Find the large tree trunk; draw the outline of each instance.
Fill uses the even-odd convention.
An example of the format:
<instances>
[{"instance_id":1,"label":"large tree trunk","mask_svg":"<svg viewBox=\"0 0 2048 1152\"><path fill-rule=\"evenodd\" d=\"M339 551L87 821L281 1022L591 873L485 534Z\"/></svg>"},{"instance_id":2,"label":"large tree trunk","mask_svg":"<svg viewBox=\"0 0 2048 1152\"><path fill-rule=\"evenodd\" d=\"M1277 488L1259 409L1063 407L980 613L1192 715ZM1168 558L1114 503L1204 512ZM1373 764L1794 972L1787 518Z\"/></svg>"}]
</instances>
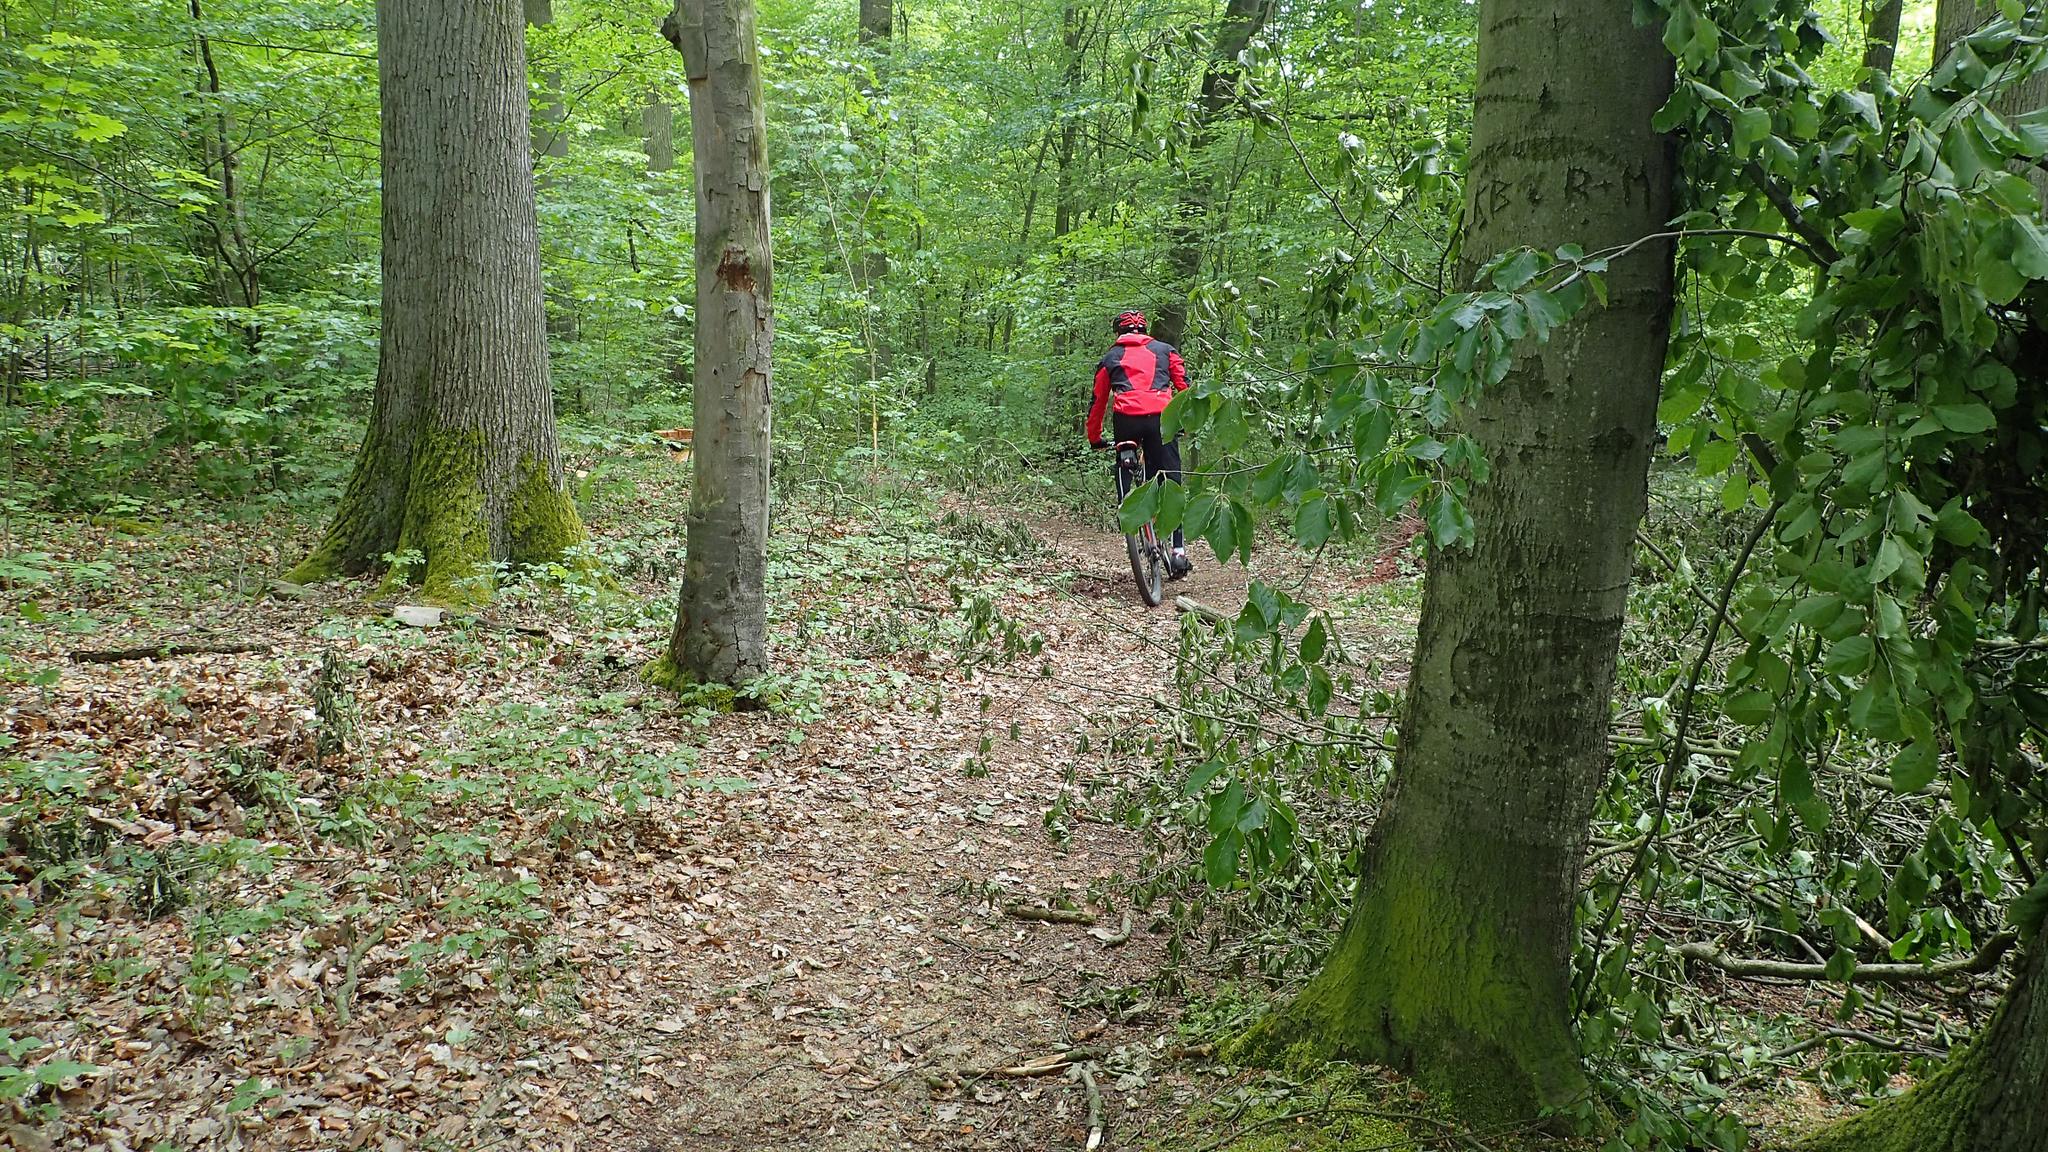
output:
<instances>
[{"instance_id":1,"label":"large tree trunk","mask_svg":"<svg viewBox=\"0 0 2048 1152\"><path fill-rule=\"evenodd\" d=\"M752 0L679 0L662 31L684 56L690 99L696 191L696 316L694 361L695 452L684 578L674 633L655 678L736 685L765 671L765 578L770 468L772 318L769 177L765 145L765 120Z\"/></svg>"},{"instance_id":2,"label":"large tree trunk","mask_svg":"<svg viewBox=\"0 0 2048 1152\"><path fill-rule=\"evenodd\" d=\"M1187 302L1200 272L1203 239L1207 231L1214 179L1205 159L1216 121L1235 103L1242 68L1239 57L1262 28L1273 8L1273 0L1227 0L1225 11L1216 31L1213 51L1203 75L1199 100L1194 109L1187 153L1188 167L1169 226L1167 262L1171 279L1169 300L1157 309L1150 329L1160 340L1179 347L1186 338Z\"/></svg>"},{"instance_id":3,"label":"large tree trunk","mask_svg":"<svg viewBox=\"0 0 2048 1152\"><path fill-rule=\"evenodd\" d=\"M390 574L423 581L427 597L453 603L489 594L480 566L494 560L522 563L554 558L584 533L562 484L546 355L521 15L519 0L446 0L432 5L385 0L377 6L382 123L382 344L370 423L351 481L324 539L291 576L302 581L377 569L386 553L416 553L419 559Z\"/></svg>"},{"instance_id":4,"label":"large tree trunk","mask_svg":"<svg viewBox=\"0 0 2048 1152\"><path fill-rule=\"evenodd\" d=\"M1571 1027L1569 961L1574 897L1590 817L1607 760L1605 738L1636 529L1644 510L1655 410L1672 306L1671 245L1656 241L1616 264L1609 274L1610 305L1591 306L1540 346L1518 345L1511 373L1474 403L1463 422L1485 451L1492 475L1472 492L1473 546L1432 552L1392 791L1369 843L1359 894L1331 957L1297 1000L1253 1029L1238 1045L1250 1055L1360 1059L1411 1071L1468 1115L1516 1118L1578 1098L1586 1088ZM1649 125L1673 84L1673 66L1654 29L1635 26L1626 1L1482 0L1464 251L1475 261L1515 246L1609 248L1660 231L1672 215L1672 153Z\"/></svg>"},{"instance_id":5,"label":"large tree trunk","mask_svg":"<svg viewBox=\"0 0 2048 1152\"><path fill-rule=\"evenodd\" d=\"M2048 929L2035 934L2019 974L1984 1033L1933 1076L1906 1095L1886 1100L1847 1120L1822 1130L1799 1145L1804 1152L2041 1152L2048 1149L2048 1041L2048 996L2041 993L2044 959L2048 957Z\"/></svg>"}]
</instances>

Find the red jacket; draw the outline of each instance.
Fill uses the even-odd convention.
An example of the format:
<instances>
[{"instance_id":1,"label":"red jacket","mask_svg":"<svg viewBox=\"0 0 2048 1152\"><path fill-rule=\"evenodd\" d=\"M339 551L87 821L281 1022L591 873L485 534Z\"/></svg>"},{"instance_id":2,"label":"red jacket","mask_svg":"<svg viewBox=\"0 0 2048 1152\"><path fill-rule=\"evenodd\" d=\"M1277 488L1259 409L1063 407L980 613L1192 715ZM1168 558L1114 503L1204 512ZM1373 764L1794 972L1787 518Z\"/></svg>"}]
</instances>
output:
<instances>
[{"instance_id":1,"label":"red jacket","mask_svg":"<svg viewBox=\"0 0 2048 1152\"><path fill-rule=\"evenodd\" d=\"M1187 388L1184 362L1175 348L1140 331L1121 335L1099 363L1094 378L1094 400L1088 416L1087 431L1090 443L1101 442L1105 410L1113 394L1115 412L1124 415L1157 415L1165 409L1174 394Z\"/></svg>"}]
</instances>

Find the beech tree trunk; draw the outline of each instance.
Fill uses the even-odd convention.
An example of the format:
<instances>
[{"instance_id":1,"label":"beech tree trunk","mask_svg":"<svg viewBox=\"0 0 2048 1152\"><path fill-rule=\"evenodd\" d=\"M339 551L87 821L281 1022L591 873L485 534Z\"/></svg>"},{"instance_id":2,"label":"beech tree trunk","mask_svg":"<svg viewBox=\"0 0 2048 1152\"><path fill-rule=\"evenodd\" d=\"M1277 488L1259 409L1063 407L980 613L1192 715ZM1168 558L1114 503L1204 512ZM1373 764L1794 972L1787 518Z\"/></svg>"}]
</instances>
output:
<instances>
[{"instance_id":1,"label":"beech tree trunk","mask_svg":"<svg viewBox=\"0 0 2048 1152\"><path fill-rule=\"evenodd\" d=\"M1878 6L1870 13L1866 33L1866 46L1863 63L1865 68L1874 71L1891 72L1894 65L1902 16L1903 0L1878 0Z\"/></svg>"},{"instance_id":2,"label":"beech tree trunk","mask_svg":"<svg viewBox=\"0 0 2048 1152\"><path fill-rule=\"evenodd\" d=\"M445 0L431 5L384 0L377 6L381 123L383 323L379 368L370 421L351 481L322 541L289 578L302 582L380 568L389 553L417 555L389 572L392 581L421 581L427 598L456 603L489 595L487 561L523 563L555 558L584 533L562 481L547 362L529 130L522 14L518 0Z\"/></svg>"},{"instance_id":3,"label":"beech tree trunk","mask_svg":"<svg viewBox=\"0 0 2048 1152\"><path fill-rule=\"evenodd\" d=\"M1198 277L1201 263L1201 247L1214 194L1212 174L1207 170L1204 154L1213 137L1214 124L1235 102L1242 69L1239 59L1253 37L1261 31L1273 7L1273 0L1227 0L1225 11L1216 31L1213 53L1203 75L1200 96L1192 117L1187 171L1169 228L1170 242L1167 257L1171 280L1169 300L1157 308L1150 330L1161 340L1177 347L1185 343L1187 303Z\"/></svg>"},{"instance_id":4,"label":"beech tree trunk","mask_svg":"<svg viewBox=\"0 0 2048 1152\"><path fill-rule=\"evenodd\" d=\"M661 30L684 57L690 99L696 196L696 319L694 353L695 454L683 586L669 651L650 676L658 682L739 684L766 671L764 592L770 471L772 318L769 175L765 144L765 117L752 0L679 0Z\"/></svg>"},{"instance_id":5,"label":"beech tree trunk","mask_svg":"<svg viewBox=\"0 0 2048 1152\"><path fill-rule=\"evenodd\" d=\"M1359 1059L1410 1071L1468 1116L1513 1119L1580 1098L1586 1086L1571 1026L1569 963L1574 897L1590 818L1607 762L1605 736L1637 527L1645 510L1654 416L1672 309L1672 246L1656 241L1613 265L1607 307L1589 306L1542 345L1520 344L1507 379L1477 399L1461 420L1485 451L1492 475L1472 491L1473 546L1432 552L1391 792L1368 844L1359 893L1331 957L1297 1000L1240 1038L1239 1051L1262 1057ZM1626 0L1483 0L1463 248L1475 262L1515 246L1609 248L1661 231L1673 213L1671 150L1650 124L1673 85L1673 65L1654 28L1636 27Z\"/></svg>"},{"instance_id":6,"label":"beech tree trunk","mask_svg":"<svg viewBox=\"0 0 2048 1152\"><path fill-rule=\"evenodd\" d=\"M893 30L893 11L892 0L859 0L859 41L865 45L871 45L879 41L885 52Z\"/></svg>"}]
</instances>

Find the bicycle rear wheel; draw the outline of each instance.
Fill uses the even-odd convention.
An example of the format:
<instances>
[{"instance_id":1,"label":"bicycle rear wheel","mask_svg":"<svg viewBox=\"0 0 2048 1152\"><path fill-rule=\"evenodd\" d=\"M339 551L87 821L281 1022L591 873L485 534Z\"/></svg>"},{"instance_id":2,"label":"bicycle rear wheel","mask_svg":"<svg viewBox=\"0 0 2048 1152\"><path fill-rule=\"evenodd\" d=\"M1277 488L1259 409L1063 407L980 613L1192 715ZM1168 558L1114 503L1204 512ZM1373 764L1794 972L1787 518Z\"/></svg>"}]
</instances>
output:
<instances>
[{"instance_id":1,"label":"bicycle rear wheel","mask_svg":"<svg viewBox=\"0 0 2048 1152\"><path fill-rule=\"evenodd\" d=\"M1164 551L1159 545L1151 525L1147 523L1141 534L1126 535L1127 548L1134 578L1141 598L1148 607L1157 607L1163 600L1167 562Z\"/></svg>"},{"instance_id":2,"label":"bicycle rear wheel","mask_svg":"<svg viewBox=\"0 0 2048 1152\"><path fill-rule=\"evenodd\" d=\"M1148 522L1137 533L1125 535L1132 572L1141 600L1149 607L1156 607L1163 602L1167 563L1165 550L1160 546L1152 524ZM1128 495L1136 479L1120 467L1117 477L1119 502Z\"/></svg>"}]
</instances>

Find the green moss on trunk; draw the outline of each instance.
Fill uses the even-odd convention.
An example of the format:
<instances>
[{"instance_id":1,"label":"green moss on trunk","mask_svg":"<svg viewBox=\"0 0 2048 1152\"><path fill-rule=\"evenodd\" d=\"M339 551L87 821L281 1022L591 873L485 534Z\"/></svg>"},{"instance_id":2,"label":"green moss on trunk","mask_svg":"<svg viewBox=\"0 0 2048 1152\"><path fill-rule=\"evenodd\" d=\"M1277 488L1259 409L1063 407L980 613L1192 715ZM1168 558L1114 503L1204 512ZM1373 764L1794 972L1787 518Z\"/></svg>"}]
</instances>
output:
<instances>
[{"instance_id":1,"label":"green moss on trunk","mask_svg":"<svg viewBox=\"0 0 2048 1152\"><path fill-rule=\"evenodd\" d=\"M420 559L419 571L392 569L384 582L390 590L417 577L424 600L457 607L487 601L493 589L488 565L492 558L490 526L486 519L484 438L478 430L423 428L416 433L409 474L403 522L396 551L401 554L416 554Z\"/></svg>"},{"instance_id":2,"label":"green moss on trunk","mask_svg":"<svg viewBox=\"0 0 2048 1152\"><path fill-rule=\"evenodd\" d=\"M570 547L584 540L585 533L573 501L567 491L553 482L545 465L530 455L522 457L519 467L519 481L509 499L504 514L509 559L516 564L540 563L557 559Z\"/></svg>"},{"instance_id":3,"label":"green moss on trunk","mask_svg":"<svg viewBox=\"0 0 2048 1152\"><path fill-rule=\"evenodd\" d=\"M1225 1046L1226 1058L1305 1071L1332 1060L1377 1064L1408 1072L1462 1115L1482 1122L1526 1119L1545 1107L1563 1107L1583 1099L1587 1089L1560 997L1539 993L1526 958L1494 937L1488 910L1456 896L1448 875L1434 883L1412 876L1403 884L1366 883L1344 932L1323 968L1295 1000ZM1406 869L1374 867L1373 876Z\"/></svg>"},{"instance_id":4,"label":"green moss on trunk","mask_svg":"<svg viewBox=\"0 0 2048 1152\"><path fill-rule=\"evenodd\" d=\"M740 692L729 685L699 681L678 665L670 653L665 653L646 665L640 671L640 678L649 685L674 693L683 704L722 713L734 711L741 703Z\"/></svg>"}]
</instances>

